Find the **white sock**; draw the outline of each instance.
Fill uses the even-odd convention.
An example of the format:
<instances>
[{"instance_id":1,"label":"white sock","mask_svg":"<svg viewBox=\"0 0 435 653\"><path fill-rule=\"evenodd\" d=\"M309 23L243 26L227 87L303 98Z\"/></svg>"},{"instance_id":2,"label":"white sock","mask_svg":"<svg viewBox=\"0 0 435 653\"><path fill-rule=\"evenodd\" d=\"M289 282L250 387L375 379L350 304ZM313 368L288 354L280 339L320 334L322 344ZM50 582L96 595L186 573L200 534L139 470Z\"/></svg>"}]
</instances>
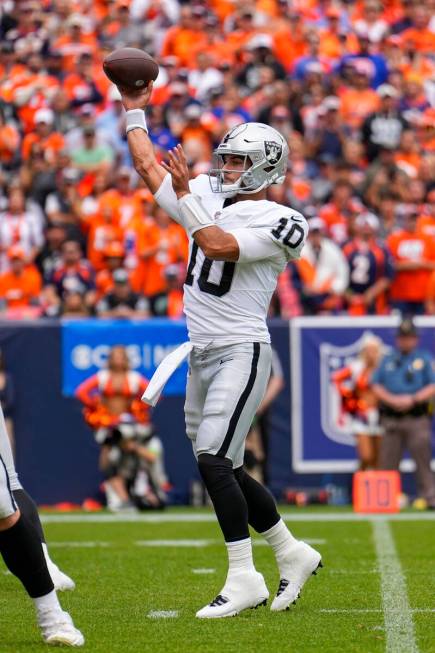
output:
<instances>
[{"instance_id":1,"label":"white sock","mask_svg":"<svg viewBox=\"0 0 435 653\"><path fill-rule=\"evenodd\" d=\"M255 570L253 559L251 537L234 542L226 542L226 545L228 553L229 564L228 575L235 572Z\"/></svg>"},{"instance_id":2,"label":"white sock","mask_svg":"<svg viewBox=\"0 0 435 653\"><path fill-rule=\"evenodd\" d=\"M290 547L292 547L297 541L290 532L283 520L281 518L278 523L268 530L262 533L261 534L271 546L274 552L280 570L281 572L281 564Z\"/></svg>"},{"instance_id":3,"label":"white sock","mask_svg":"<svg viewBox=\"0 0 435 653\"><path fill-rule=\"evenodd\" d=\"M57 595L54 589L51 592L44 596L32 599L34 603L37 613L38 617L44 613L48 611L55 610L61 611L62 609L58 600Z\"/></svg>"}]
</instances>

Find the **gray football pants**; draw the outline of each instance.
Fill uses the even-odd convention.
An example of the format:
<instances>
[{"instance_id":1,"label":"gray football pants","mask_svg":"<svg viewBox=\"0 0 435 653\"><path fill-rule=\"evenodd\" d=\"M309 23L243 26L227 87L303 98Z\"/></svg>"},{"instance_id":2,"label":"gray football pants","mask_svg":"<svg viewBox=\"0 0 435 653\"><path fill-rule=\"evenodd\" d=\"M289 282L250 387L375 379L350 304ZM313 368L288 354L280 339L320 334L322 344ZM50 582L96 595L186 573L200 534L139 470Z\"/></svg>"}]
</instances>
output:
<instances>
[{"instance_id":1,"label":"gray football pants","mask_svg":"<svg viewBox=\"0 0 435 653\"><path fill-rule=\"evenodd\" d=\"M8 517L16 512L17 507L15 503L12 491L22 488L16 472L12 453L2 410L0 405L0 520Z\"/></svg>"},{"instance_id":2,"label":"gray football pants","mask_svg":"<svg viewBox=\"0 0 435 653\"><path fill-rule=\"evenodd\" d=\"M255 343L251 342L204 349L194 347L189 358L189 372L187 382L185 408L186 430L188 436L192 441L193 449L196 457L202 452L228 458L233 462L233 468L238 468L243 464L245 440L257 409L264 396L270 375L271 361L271 345L264 343Z\"/></svg>"}]
</instances>

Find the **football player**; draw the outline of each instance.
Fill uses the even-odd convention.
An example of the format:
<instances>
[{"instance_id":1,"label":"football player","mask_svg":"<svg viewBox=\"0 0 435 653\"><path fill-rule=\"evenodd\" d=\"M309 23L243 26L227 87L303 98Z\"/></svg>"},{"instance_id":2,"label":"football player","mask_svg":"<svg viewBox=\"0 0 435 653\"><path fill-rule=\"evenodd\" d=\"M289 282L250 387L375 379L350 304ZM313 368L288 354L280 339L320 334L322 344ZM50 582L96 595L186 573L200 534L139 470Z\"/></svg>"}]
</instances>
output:
<instances>
[{"instance_id":1,"label":"football player","mask_svg":"<svg viewBox=\"0 0 435 653\"><path fill-rule=\"evenodd\" d=\"M127 137L135 167L158 202L188 233L190 256L184 290L184 307L192 350L190 354L185 406L186 432L191 440L201 476L211 498L227 547L229 567L225 585L213 601L197 612L199 618L230 617L246 609L266 604L269 594L262 575L255 570L248 524L263 535L274 551L280 574L279 588L271 606L272 611L284 610L297 599L303 585L321 563L320 554L290 533L277 511L276 505L269 491L247 474L243 467L244 442L252 420L265 392L270 373L271 357L270 337L266 323L267 310L279 275L284 269L289 259L298 258L307 234L307 223L299 212L266 199L267 186L284 182L289 148L281 134L263 123L247 123L236 126L228 132L215 152L216 164L209 175L201 175L190 181L186 159L181 145L169 152L169 163L159 164L147 133L145 112L152 90L151 82L145 90L137 92L120 89L126 113Z\"/></svg>"},{"instance_id":2,"label":"football player","mask_svg":"<svg viewBox=\"0 0 435 653\"><path fill-rule=\"evenodd\" d=\"M28 594L33 600L36 609L37 619L44 641L48 644L62 644L72 646L81 646L84 642L83 635L74 626L69 614L62 610L56 594L56 589L74 589L74 582L59 570L49 557L40 520L34 502L21 486L15 468L2 410L0 406L0 552L8 569L21 581Z\"/></svg>"}]
</instances>

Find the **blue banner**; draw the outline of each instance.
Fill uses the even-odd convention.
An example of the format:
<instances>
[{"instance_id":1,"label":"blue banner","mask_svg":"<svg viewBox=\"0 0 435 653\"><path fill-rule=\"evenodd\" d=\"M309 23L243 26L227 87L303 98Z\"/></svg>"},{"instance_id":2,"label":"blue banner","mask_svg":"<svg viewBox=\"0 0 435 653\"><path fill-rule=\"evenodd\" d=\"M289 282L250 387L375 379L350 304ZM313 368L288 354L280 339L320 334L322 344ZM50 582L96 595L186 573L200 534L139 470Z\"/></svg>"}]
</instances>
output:
<instances>
[{"instance_id":1,"label":"blue banner","mask_svg":"<svg viewBox=\"0 0 435 653\"><path fill-rule=\"evenodd\" d=\"M105 367L110 349L115 345L120 344L126 347L132 368L150 379L156 368L166 355L180 344L188 339L186 326L183 321L170 321L162 319L154 319L147 321L131 321L93 319L64 321L62 325L62 391L65 396L72 396L80 383ZM169 380L164 391L165 395L185 394L187 363L183 363Z\"/></svg>"},{"instance_id":2,"label":"blue banner","mask_svg":"<svg viewBox=\"0 0 435 653\"><path fill-rule=\"evenodd\" d=\"M371 317L362 318L334 317L297 318L292 321L290 338L292 402L292 464L295 472L314 473L353 472L357 466L354 440L345 423L340 423L340 398L331 379L333 372L349 364L358 355L364 335L372 333L380 337L384 344L384 352L394 346L399 318ZM435 354L435 318L415 318L420 336L420 347ZM414 467L412 461L404 459L401 469L410 472Z\"/></svg>"}]
</instances>

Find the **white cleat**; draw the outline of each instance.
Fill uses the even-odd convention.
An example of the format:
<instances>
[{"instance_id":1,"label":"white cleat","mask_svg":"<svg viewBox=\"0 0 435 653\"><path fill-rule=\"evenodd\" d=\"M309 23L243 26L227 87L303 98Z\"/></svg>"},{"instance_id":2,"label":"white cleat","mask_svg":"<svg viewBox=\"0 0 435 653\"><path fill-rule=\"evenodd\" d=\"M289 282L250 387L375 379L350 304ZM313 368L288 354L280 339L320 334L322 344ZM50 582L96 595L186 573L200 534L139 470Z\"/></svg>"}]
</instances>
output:
<instances>
[{"instance_id":1,"label":"white cleat","mask_svg":"<svg viewBox=\"0 0 435 653\"><path fill-rule=\"evenodd\" d=\"M85 641L82 634L74 625L70 615L66 612L59 610L50 610L40 614L38 620L41 630L43 639L46 644L53 645L62 645L74 647L82 647Z\"/></svg>"},{"instance_id":2,"label":"white cleat","mask_svg":"<svg viewBox=\"0 0 435 653\"><path fill-rule=\"evenodd\" d=\"M54 563L50 561L50 563L47 563L48 570L56 591L71 591L75 589L75 582L68 576L57 567Z\"/></svg>"},{"instance_id":3,"label":"white cleat","mask_svg":"<svg viewBox=\"0 0 435 653\"><path fill-rule=\"evenodd\" d=\"M288 554L288 558L285 562L287 569L284 576L282 575L277 593L271 605L271 611L280 611L288 609L299 598L302 588L311 575L315 575L318 568L323 566L320 553L304 542L300 541L289 549Z\"/></svg>"},{"instance_id":4,"label":"white cleat","mask_svg":"<svg viewBox=\"0 0 435 653\"><path fill-rule=\"evenodd\" d=\"M222 618L235 616L247 608L256 608L262 605L266 605L269 597L269 593L261 573L254 571L248 571L233 574L227 578L225 585L218 596L208 605L203 608L196 613L196 617L201 618Z\"/></svg>"}]
</instances>

